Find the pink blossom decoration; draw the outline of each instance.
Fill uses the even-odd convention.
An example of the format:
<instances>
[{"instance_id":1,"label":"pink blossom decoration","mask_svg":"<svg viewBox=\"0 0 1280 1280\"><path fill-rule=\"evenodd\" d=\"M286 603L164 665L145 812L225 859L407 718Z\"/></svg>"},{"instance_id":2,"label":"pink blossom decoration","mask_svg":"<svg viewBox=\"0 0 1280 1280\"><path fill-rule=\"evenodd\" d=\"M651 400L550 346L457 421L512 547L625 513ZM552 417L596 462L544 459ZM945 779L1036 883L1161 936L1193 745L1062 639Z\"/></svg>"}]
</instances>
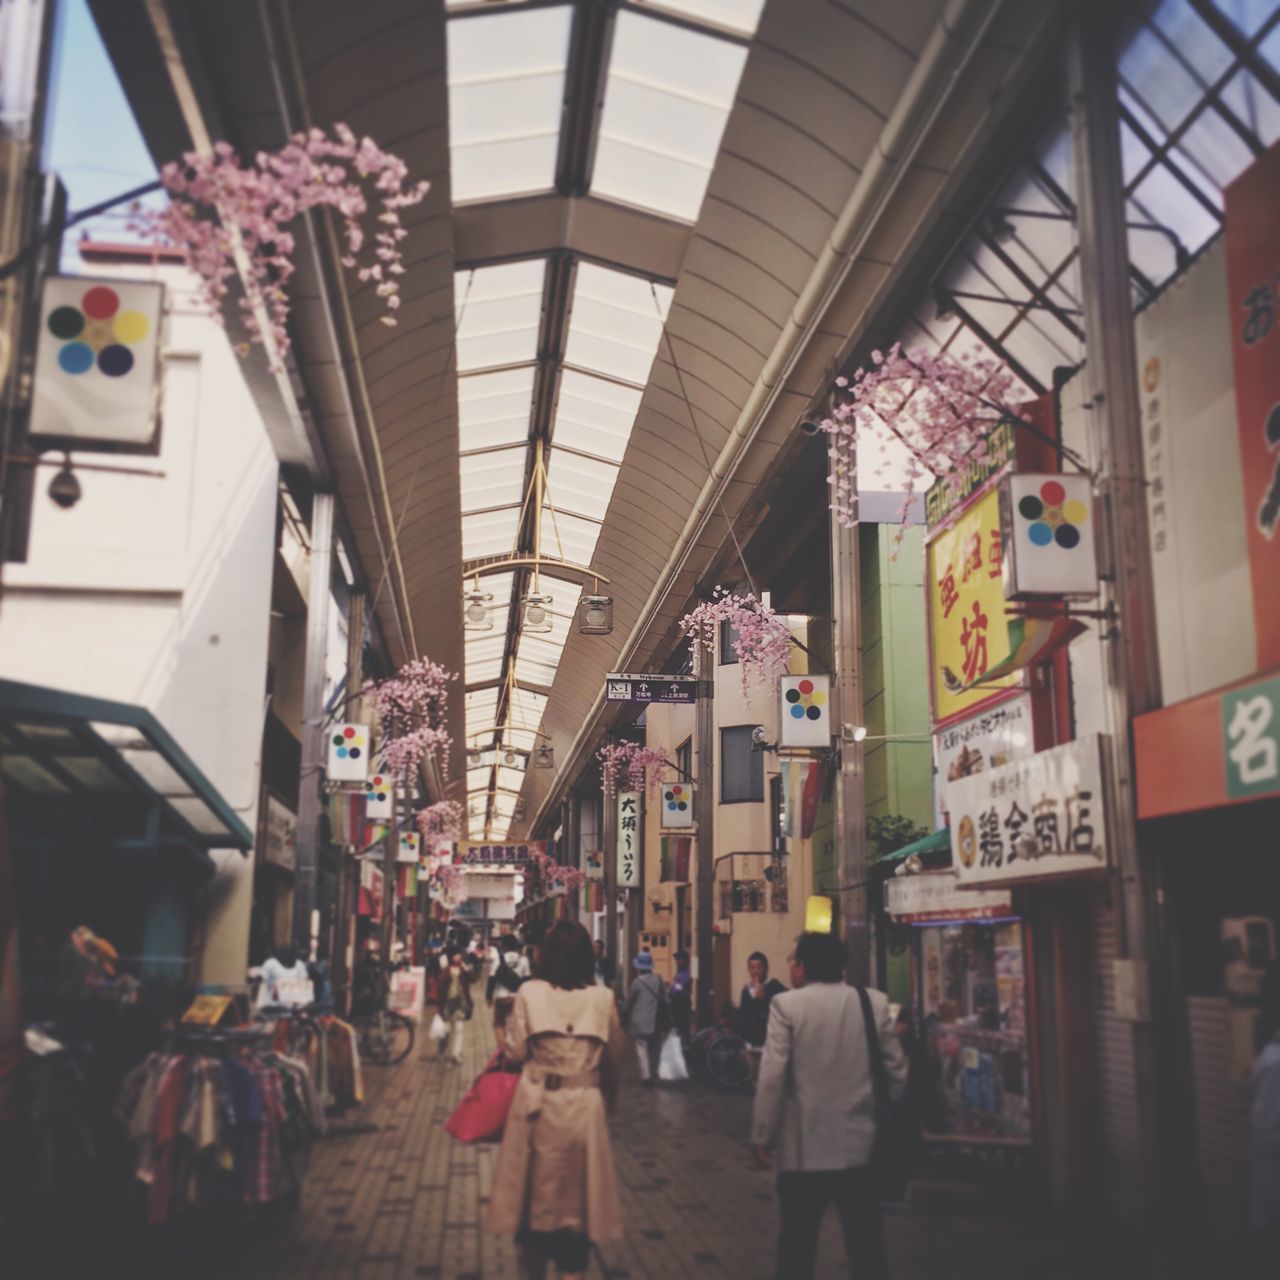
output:
<instances>
[{"instance_id":1,"label":"pink blossom decoration","mask_svg":"<svg viewBox=\"0 0 1280 1280\"><path fill-rule=\"evenodd\" d=\"M879 423L908 450L905 510L922 479L944 475L962 465L988 460L987 436L1003 418L1023 420L1009 402L1018 384L1010 371L995 358L954 357L922 351L906 352L896 343L887 352L873 351L870 366L859 369L852 379L837 378L837 406L819 425L828 436L830 505L839 523L848 528L857 522L857 453L860 434Z\"/></svg>"},{"instance_id":2,"label":"pink blossom decoration","mask_svg":"<svg viewBox=\"0 0 1280 1280\"><path fill-rule=\"evenodd\" d=\"M462 804L453 800L444 800L426 807L416 812L415 820L424 841L454 841L461 838L463 828L464 812Z\"/></svg>"},{"instance_id":3,"label":"pink blossom decoration","mask_svg":"<svg viewBox=\"0 0 1280 1280\"><path fill-rule=\"evenodd\" d=\"M436 760L444 775L448 777L452 737L444 727L448 703L448 685L456 676L425 657L408 662L394 675L380 682L367 684L363 691L378 715L383 741L382 753L384 769L405 781L412 776L424 760Z\"/></svg>"},{"instance_id":4,"label":"pink blossom decoration","mask_svg":"<svg viewBox=\"0 0 1280 1280\"><path fill-rule=\"evenodd\" d=\"M401 241L408 235L401 223L401 210L422 202L430 185L424 180L406 188L408 169L404 161L338 122L330 135L318 127L296 134L278 151L260 152L245 166L227 142L216 143L210 156L189 152L161 169L161 181L173 199L159 211L133 207L130 229L147 237L164 239L184 250L188 266L200 277L206 304L219 320L240 247L248 258L250 274L240 306L252 342L265 341L255 311L262 310L278 354L288 351L289 283L294 271L295 236L288 226L307 210L328 206L340 214L345 267L354 268L360 281L373 284L386 309L382 323L395 326L394 312L401 304L398 278L405 274ZM378 199L377 228L369 244L360 220L370 213L370 197Z\"/></svg>"},{"instance_id":5,"label":"pink blossom decoration","mask_svg":"<svg viewBox=\"0 0 1280 1280\"><path fill-rule=\"evenodd\" d=\"M737 633L737 649L743 693L747 693L749 680L767 684L787 669L792 641L790 631L781 617L751 593L735 594L718 585L711 600L702 602L679 622L681 632L711 653L715 652L721 625L727 622Z\"/></svg>"},{"instance_id":6,"label":"pink blossom decoration","mask_svg":"<svg viewBox=\"0 0 1280 1280\"><path fill-rule=\"evenodd\" d=\"M657 786L663 769L672 766L662 749L645 747L630 741L607 742L596 753L601 765L605 792L612 795L616 790L619 779L625 778L627 789L635 791L644 790L653 791Z\"/></svg>"}]
</instances>

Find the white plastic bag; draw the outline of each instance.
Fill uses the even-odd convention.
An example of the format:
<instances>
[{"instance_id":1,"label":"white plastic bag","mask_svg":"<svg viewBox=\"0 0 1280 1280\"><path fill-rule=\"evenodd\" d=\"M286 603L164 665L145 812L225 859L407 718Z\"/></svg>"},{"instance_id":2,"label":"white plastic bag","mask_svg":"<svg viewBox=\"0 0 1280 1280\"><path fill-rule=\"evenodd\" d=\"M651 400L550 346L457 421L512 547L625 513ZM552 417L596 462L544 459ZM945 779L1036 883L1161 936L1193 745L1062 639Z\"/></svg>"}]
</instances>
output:
<instances>
[{"instance_id":1,"label":"white plastic bag","mask_svg":"<svg viewBox=\"0 0 1280 1280\"><path fill-rule=\"evenodd\" d=\"M440 1014L436 1012L430 1026L430 1038L437 1041L443 1041L448 1037L449 1031L448 1026Z\"/></svg>"},{"instance_id":2,"label":"white plastic bag","mask_svg":"<svg viewBox=\"0 0 1280 1280\"><path fill-rule=\"evenodd\" d=\"M689 1077L678 1032L673 1030L668 1033L661 1050L658 1069L658 1079L667 1082L680 1082L687 1081Z\"/></svg>"}]
</instances>

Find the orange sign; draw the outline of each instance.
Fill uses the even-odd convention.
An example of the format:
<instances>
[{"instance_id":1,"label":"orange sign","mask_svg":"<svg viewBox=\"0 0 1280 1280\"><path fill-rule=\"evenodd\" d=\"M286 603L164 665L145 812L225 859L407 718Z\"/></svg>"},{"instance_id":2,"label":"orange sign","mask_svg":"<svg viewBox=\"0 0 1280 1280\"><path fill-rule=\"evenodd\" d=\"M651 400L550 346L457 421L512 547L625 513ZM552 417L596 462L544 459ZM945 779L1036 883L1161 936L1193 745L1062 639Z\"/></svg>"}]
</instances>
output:
<instances>
[{"instance_id":1,"label":"orange sign","mask_svg":"<svg viewBox=\"0 0 1280 1280\"><path fill-rule=\"evenodd\" d=\"M966 689L1011 655L1004 586L998 489L993 487L962 511L950 524L931 536L927 556L933 716L935 723L947 722L1003 691L1021 684L1020 672Z\"/></svg>"},{"instance_id":2,"label":"orange sign","mask_svg":"<svg viewBox=\"0 0 1280 1280\"><path fill-rule=\"evenodd\" d=\"M1247 536L1253 594L1258 670L1280 666L1280 535L1280 148L1277 144L1225 189L1226 253L1237 413L1243 477Z\"/></svg>"}]
</instances>

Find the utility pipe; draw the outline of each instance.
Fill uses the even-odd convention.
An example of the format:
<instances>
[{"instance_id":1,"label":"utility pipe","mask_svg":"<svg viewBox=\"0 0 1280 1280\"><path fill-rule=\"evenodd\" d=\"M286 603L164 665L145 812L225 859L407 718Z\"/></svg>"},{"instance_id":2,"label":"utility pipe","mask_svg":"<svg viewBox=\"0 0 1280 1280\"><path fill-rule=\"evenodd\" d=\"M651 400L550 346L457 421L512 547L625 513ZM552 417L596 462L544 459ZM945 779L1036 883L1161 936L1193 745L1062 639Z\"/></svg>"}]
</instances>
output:
<instances>
[{"instance_id":1,"label":"utility pipe","mask_svg":"<svg viewBox=\"0 0 1280 1280\"><path fill-rule=\"evenodd\" d=\"M618 669L626 670L763 423L824 314L844 282L866 240L878 226L884 210L1000 9L1004 0L949 0L913 71L814 268L708 476L670 556L618 656ZM605 703L600 691L570 747L556 782L541 805L531 830L543 822L595 734L595 723Z\"/></svg>"}]
</instances>

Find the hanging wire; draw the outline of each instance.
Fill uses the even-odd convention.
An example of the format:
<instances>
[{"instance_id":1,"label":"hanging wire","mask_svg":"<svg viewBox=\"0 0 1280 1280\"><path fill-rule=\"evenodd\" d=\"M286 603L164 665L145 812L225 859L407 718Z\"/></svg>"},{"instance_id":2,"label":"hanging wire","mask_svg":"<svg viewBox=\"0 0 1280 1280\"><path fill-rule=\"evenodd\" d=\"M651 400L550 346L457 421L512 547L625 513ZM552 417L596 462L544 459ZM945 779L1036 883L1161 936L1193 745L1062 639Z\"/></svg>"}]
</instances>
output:
<instances>
[{"instance_id":1,"label":"hanging wire","mask_svg":"<svg viewBox=\"0 0 1280 1280\"><path fill-rule=\"evenodd\" d=\"M681 395L688 413L692 430L700 449L709 478L712 471L712 463L707 445L698 427L696 416L688 394L682 370L677 360L667 324L662 314L654 283L650 281L650 287L656 310L663 325L662 332L670 362L675 372ZM722 494L717 500L717 504L724 519L752 594L757 600L761 598L737 534L734 522L725 508Z\"/></svg>"}]
</instances>

